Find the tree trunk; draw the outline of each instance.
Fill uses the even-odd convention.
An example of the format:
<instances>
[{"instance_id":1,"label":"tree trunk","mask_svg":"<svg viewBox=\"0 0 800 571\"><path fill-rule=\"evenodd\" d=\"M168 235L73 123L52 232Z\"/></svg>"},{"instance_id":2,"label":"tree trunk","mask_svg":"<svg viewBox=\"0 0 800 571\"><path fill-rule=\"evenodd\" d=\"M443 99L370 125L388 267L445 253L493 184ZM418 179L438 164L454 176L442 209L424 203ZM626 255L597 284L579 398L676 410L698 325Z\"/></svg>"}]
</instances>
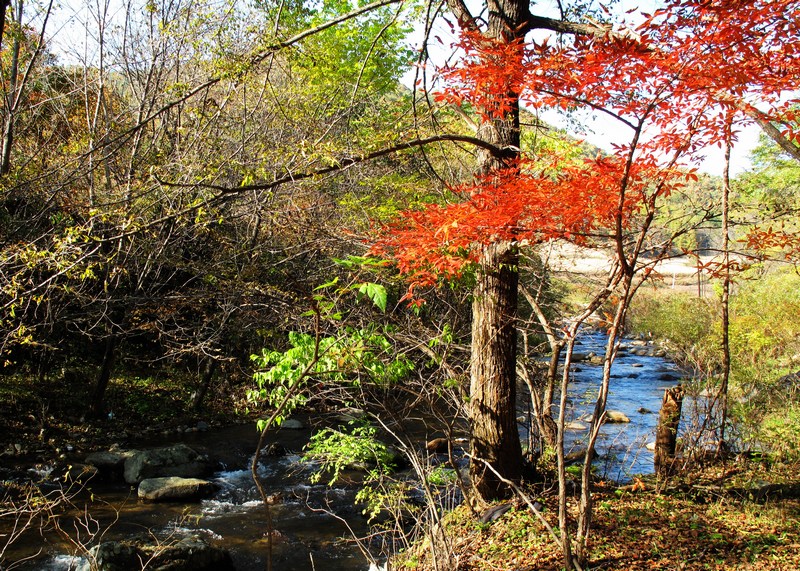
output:
<instances>
[{"instance_id":1,"label":"tree trunk","mask_svg":"<svg viewBox=\"0 0 800 571\"><path fill-rule=\"evenodd\" d=\"M501 479L519 482L522 471L522 451L516 421L516 316L518 296L518 269L519 257L517 247L509 242L496 242L482 246L481 258L473 300L470 412L472 427L471 449L474 457L470 469L474 489L483 500L491 500L508 496L512 491ZM484 120L478 128L478 136L504 150L503 160L486 152L479 153L478 171L485 174L512 163L518 156L520 143L519 94L513 91L503 95L510 108L503 116ZM487 38L509 43L524 36L529 10L528 0L496 0L488 4L485 34ZM476 24L463 0L448 0L449 4L463 30ZM483 461L487 462L499 473L499 477L484 465Z\"/></svg>"},{"instance_id":2,"label":"tree trunk","mask_svg":"<svg viewBox=\"0 0 800 571\"><path fill-rule=\"evenodd\" d=\"M19 35L15 34L13 39L12 48L11 67L9 73L9 83L8 90L5 96L5 113L0 154L0 175L7 175L11 170L11 151L13 143L15 123L16 119L18 79L19 68L20 40ZM22 32L23 5L21 1L17 4L16 24ZM3 14L5 24L6 5L10 7L11 3L4 3Z\"/></svg>"},{"instance_id":3,"label":"tree trunk","mask_svg":"<svg viewBox=\"0 0 800 571\"><path fill-rule=\"evenodd\" d=\"M5 31L5 26L7 9L11 6L11 0L0 0L0 52L2 49L2 41Z\"/></svg>"},{"instance_id":4,"label":"tree trunk","mask_svg":"<svg viewBox=\"0 0 800 571\"><path fill-rule=\"evenodd\" d=\"M192 401L192 408L194 412L200 412L204 398L207 393L214 374L218 365L218 360L209 357L205 362L202 374L200 385L195 393L194 393Z\"/></svg>"},{"instance_id":5,"label":"tree trunk","mask_svg":"<svg viewBox=\"0 0 800 571\"><path fill-rule=\"evenodd\" d=\"M507 496L510 490L482 461L488 462L502 477L512 481L519 481L522 470L522 452L516 420L516 330L515 323L518 292L518 253L515 247L507 243L494 243L484 247L473 302L471 379L470 406L472 425L471 451L474 458L471 464L472 484L481 498L488 500Z\"/></svg>"},{"instance_id":6,"label":"tree trunk","mask_svg":"<svg viewBox=\"0 0 800 571\"><path fill-rule=\"evenodd\" d=\"M559 372L558 370L559 360L563 351L564 341L560 341L551 348L551 354L548 367L546 383L542 397L542 407L540 425L542 432L542 436L547 446L554 447L557 445L557 427L552 415L552 410L554 399L554 391Z\"/></svg>"},{"instance_id":7,"label":"tree trunk","mask_svg":"<svg viewBox=\"0 0 800 571\"><path fill-rule=\"evenodd\" d=\"M111 334L106 338L103 359L97 377L95 387L92 398L90 411L92 416L99 417L103 415L104 401L105 393L109 382L115 358L118 339L116 335Z\"/></svg>"},{"instance_id":8,"label":"tree trunk","mask_svg":"<svg viewBox=\"0 0 800 571\"><path fill-rule=\"evenodd\" d=\"M120 309L107 309L109 313L105 325L104 348L102 362L96 378L95 388L90 403L90 412L93 417L100 417L104 414L105 394L115 362L120 341L126 318L127 311ZM106 268L106 275L109 269Z\"/></svg>"},{"instance_id":9,"label":"tree trunk","mask_svg":"<svg viewBox=\"0 0 800 571\"><path fill-rule=\"evenodd\" d=\"M676 386L665 390L657 427L654 466L655 472L661 477L665 477L670 474L676 453L677 435L681 412L684 393L681 385Z\"/></svg>"},{"instance_id":10,"label":"tree trunk","mask_svg":"<svg viewBox=\"0 0 800 571\"><path fill-rule=\"evenodd\" d=\"M729 200L731 192L730 173L732 142L731 127L729 123L726 134L725 166L723 176L722 210L723 250L723 269L724 273L721 299L722 319L721 323L722 333L722 379L719 392L720 414L721 418L719 430L718 455L722 455L727 447L725 440L725 426L727 422L728 402L728 391L731 369L730 334L730 304L731 284Z\"/></svg>"}]
</instances>

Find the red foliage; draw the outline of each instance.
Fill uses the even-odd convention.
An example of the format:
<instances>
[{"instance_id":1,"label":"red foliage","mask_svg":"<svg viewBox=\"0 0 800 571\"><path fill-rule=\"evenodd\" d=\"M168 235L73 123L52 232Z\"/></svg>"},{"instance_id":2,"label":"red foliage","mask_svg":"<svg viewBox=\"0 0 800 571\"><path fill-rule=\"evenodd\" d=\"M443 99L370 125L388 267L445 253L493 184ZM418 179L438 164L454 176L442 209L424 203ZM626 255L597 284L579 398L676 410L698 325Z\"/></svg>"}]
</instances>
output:
<instances>
[{"instance_id":1,"label":"red foliage","mask_svg":"<svg viewBox=\"0 0 800 571\"><path fill-rule=\"evenodd\" d=\"M770 226L766 228L755 228L746 235L744 241L749 249L758 252L767 253L773 250L781 251L784 261L796 264L800 263L800 235L795 231L788 231L782 228L776 229Z\"/></svg>"},{"instance_id":2,"label":"red foliage","mask_svg":"<svg viewBox=\"0 0 800 571\"><path fill-rule=\"evenodd\" d=\"M677 0L651 15L632 32L583 37L555 45L487 39L477 31L465 32L458 47L465 53L458 65L440 70L446 85L436 98L457 105L469 104L485 122L504 117L520 103L536 108L583 108L604 113L618 120L623 137L613 156L570 165L558 157L522 158L452 191L461 201L406 213L384 230L372 253L393 258L414 287L433 285L439 277L457 277L477 256L474 246L498 240L532 243L559 237L579 242L604 229L618 232L630 225L637 211L655 208L657 198L692 173L679 173L675 166L692 160L709 144L723 144L730 123L751 121L755 105L761 118L783 123L788 137L800 142L800 135L789 127L799 118L787 96L800 82L800 0Z\"/></svg>"},{"instance_id":3,"label":"red foliage","mask_svg":"<svg viewBox=\"0 0 800 571\"><path fill-rule=\"evenodd\" d=\"M549 157L550 164L542 166L543 161L520 160L516 164L477 178L473 183L450 189L461 200L447 205L431 205L423 211L407 211L392 224L384 228L380 239L372 249L373 255L388 256L396 261L399 271L409 279L411 295L416 288L433 286L440 277L447 279L459 277L465 268L478 259L476 246L495 241L511 241L531 244L560 237L579 244L615 226L618 219L623 227L655 197L667 193L688 175L677 171L667 172L654 163L640 162L629 168L624 160L616 157L599 157L576 164L562 161L560 157ZM652 181L670 179L670 184L653 185Z\"/></svg>"},{"instance_id":4,"label":"red foliage","mask_svg":"<svg viewBox=\"0 0 800 571\"><path fill-rule=\"evenodd\" d=\"M464 52L465 56L459 64L454 66L446 66L439 70L448 87L442 91L435 94L435 100L448 102L460 106L466 104L472 105L485 121L500 118L508 114L519 102L519 95L523 87L527 70L524 60L526 49L522 39L506 42L499 39L490 39L483 36L479 31L470 29L463 32L460 41L454 46Z\"/></svg>"}]
</instances>

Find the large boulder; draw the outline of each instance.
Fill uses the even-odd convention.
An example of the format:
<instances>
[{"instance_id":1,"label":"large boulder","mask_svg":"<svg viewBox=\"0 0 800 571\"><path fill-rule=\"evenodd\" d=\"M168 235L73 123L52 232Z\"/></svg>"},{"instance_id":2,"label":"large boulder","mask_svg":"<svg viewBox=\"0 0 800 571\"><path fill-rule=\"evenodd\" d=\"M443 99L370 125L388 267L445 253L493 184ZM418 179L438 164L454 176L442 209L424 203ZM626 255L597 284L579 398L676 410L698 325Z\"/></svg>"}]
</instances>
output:
<instances>
[{"instance_id":1,"label":"large boulder","mask_svg":"<svg viewBox=\"0 0 800 571\"><path fill-rule=\"evenodd\" d=\"M213 483L206 480L196 478L162 477L142 480L138 488L138 497L150 501L188 501L199 500L212 494L216 488Z\"/></svg>"},{"instance_id":2,"label":"large boulder","mask_svg":"<svg viewBox=\"0 0 800 571\"><path fill-rule=\"evenodd\" d=\"M584 353L578 352L574 352L571 357L571 362L576 363L588 361L597 355L593 352Z\"/></svg>"},{"instance_id":3,"label":"large boulder","mask_svg":"<svg viewBox=\"0 0 800 571\"><path fill-rule=\"evenodd\" d=\"M125 461L139 451L133 450L111 450L107 451L99 451L91 453L85 458L85 463L96 468L100 477L107 480L117 480L122 479L124 470Z\"/></svg>"},{"instance_id":4,"label":"large boulder","mask_svg":"<svg viewBox=\"0 0 800 571\"><path fill-rule=\"evenodd\" d=\"M206 457L184 444L177 444L172 446L136 452L125 460L124 469L124 480L130 484L137 484L146 479L153 478L174 476L188 478L202 477L212 472L212 465Z\"/></svg>"},{"instance_id":5,"label":"large boulder","mask_svg":"<svg viewBox=\"0 0 800 571\"><path fill-rule=\"evenodd\" d=\"M283 421L280 425L280 429L293 430L301 430L306 428L306 426L301 420L294 418L290 418Z\"/></svg>"},{"instance_id":6,"label":"large boulder","mask_svg":"<svg viewBox=\"0 0 800 571\"><path fill-rule=\"evenodd\" d=\"M582 446L566 454L564 458L565 464L570 464L581 463L585 460L588 447ZM591 454L591 458L597 458L597 452L593 449Z\"/></svg>"},{"instance_id":7,"label":"large boulder","mask_svg":"<svg viewBox=\"0 0 800 571\"><path fill-rule=\"evenodd\" d=\"M92 548L87 559L79 565L77 571L128 571L142 568L142 562L148 562L148 569L155 571L235 571L228 550L212 546L196 536L191 536L170 545L162 545L131 541L108 541Z\"/></svg>"}]
</instances>

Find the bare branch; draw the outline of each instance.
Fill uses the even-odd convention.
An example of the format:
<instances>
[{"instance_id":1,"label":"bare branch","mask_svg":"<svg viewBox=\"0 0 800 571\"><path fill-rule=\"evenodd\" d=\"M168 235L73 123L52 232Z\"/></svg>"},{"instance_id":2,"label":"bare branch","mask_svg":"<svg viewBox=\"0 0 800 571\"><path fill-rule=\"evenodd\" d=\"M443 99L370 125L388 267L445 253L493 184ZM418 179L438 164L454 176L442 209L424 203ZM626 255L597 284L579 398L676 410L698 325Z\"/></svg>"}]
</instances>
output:
<instances>
[{"instance_id":1,"label":"bare branch","mask_svg":"<svg viewBox=\"0 0 800 571\"><path fill-rule=\"evenodd\" d=\"M443 134L406 142L358 156L343 158L333 165L298 173L289 173L272 181L234 187L199 183L174 183L157 179L163 185L173 187L205 188L218 191L222 195L227 195L256 190L267 190L285 184L345 170L354 165L402 151L424 146L433 143L447 141L467 143L486 150L495 157L504 158L513 153L512 149L502 148L476 137L461 135Z\"/></svg>"}]
</instances>

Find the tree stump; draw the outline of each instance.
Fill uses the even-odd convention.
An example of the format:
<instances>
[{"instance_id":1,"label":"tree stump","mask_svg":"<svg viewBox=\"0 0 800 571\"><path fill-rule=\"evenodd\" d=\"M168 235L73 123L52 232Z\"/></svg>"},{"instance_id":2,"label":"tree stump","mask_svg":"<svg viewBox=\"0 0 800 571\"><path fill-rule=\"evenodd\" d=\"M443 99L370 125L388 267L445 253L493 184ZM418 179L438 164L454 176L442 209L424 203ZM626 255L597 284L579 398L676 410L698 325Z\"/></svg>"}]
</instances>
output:
<instances>
[{"instance_id":1,"label":"tree stump","mask_svg":"<svg viewBox=\"0 0 800 571\"><path fill-rule=\"evenodd\" d=\"M667 477L671 472L676 453L677 434L681 413L684 392L681 385L676 386L665 390L657 427L654 461L654 467L656 474L660 477Z\"/></svg>"}]
</instances>

